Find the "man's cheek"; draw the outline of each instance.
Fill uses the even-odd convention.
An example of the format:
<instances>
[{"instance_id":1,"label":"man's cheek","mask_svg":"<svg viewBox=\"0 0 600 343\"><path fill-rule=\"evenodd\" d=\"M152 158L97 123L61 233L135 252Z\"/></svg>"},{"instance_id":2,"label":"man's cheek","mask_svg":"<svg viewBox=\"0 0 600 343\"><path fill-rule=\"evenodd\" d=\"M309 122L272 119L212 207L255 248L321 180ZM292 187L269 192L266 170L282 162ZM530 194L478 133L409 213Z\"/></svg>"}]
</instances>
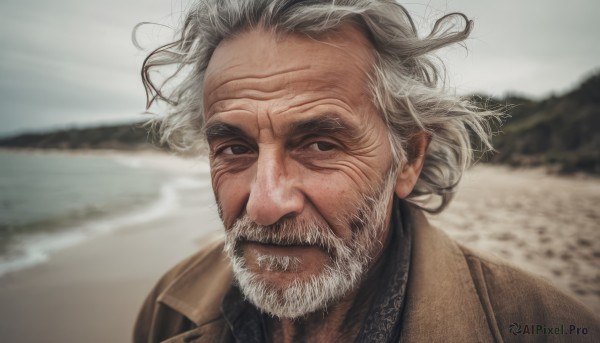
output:
<instances>
[{"instance_id":1,"label":"man's cheek","mask_svg":"<svg viewBox=\"0 0 600 343\"><path fill-rule=\"evenodd\" d=\"M325 174L316 173L306 174L302 182L304 189L312 193L314 197L320 199L321 204L336 205L340 210L342 205L356 199L369 188L373 181L380 177L375 174L373 175L367 174L363 171L345 164L341 164L338 169L333 172Z\"/></svg>"},{"instance_id":2,"label":"man's cheek","mask_svg":"<svg viewBox=\"0 0 600 343\"><path fill-rule=\"evenodd\" d=\"M230 228L236 220L242 216L248 198L249 190L249 182L245 182L243 178L219 176L218 173L213 175L212 183L215 196L225 228Z\"/></svg>"},{"instance_id":3,"label":"man's cheek","mask_svg":"<svg viewBox=\"0 0 600 343\"><path fill-rule=\"evenodd\" d=\"M379 165L381 162L374 159L373 160L365 158L353 158L351 159L343 160L336 162L336 170L328 177L326 182L335 185L339 188L343 187L345 189L353 190L358 193L362 193L369 190L368 189L371 185L379 183L384 176L383 173L384 167Z\"/></svg>"}]
</instances>

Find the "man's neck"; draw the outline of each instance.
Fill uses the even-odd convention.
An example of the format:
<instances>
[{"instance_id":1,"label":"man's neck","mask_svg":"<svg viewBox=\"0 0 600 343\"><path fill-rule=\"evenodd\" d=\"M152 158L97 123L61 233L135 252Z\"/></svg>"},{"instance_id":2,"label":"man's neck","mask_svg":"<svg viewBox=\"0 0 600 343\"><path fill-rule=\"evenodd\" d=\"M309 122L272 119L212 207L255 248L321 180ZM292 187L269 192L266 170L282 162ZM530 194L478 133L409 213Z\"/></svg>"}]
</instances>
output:
<instances>
[{"instance_id":1,"label":"man's neck","mask_svg":"<svg viewBox=\"0 0 600 343\"><path fill-rule=\"evenodd\" d=\"M272 342L277 343L323 342L352 342L357 335L366 310L353 315L360 317L360 320L353 320L349 326L347 322L347 314L353 306L357 291L354 291L342 300L327 309L327 311L319 311L298 319L293 320L289 319L270 318L268 321L268 328L271 333Z\"/></svg>"},{"instance_id":2,"label":"man's neck","mask_svg":"<svg viewBox=\"0 0 600 343\"><path fill-rule=\"evenodd\" d=\"M382 249L369 268L369 272L359 287L334 304L329 306L325 311L319 311L294 320L283 318L269 318L267 325L273 343L327 342L353 342L361 329L361 325L369 309L369 305L373 300L374 293L373 289L377 288L378 281L382 277L383 263L388 253L391 236L391 230L386 230L385 235L382 240Z\"/></svg>"}]
</instances>

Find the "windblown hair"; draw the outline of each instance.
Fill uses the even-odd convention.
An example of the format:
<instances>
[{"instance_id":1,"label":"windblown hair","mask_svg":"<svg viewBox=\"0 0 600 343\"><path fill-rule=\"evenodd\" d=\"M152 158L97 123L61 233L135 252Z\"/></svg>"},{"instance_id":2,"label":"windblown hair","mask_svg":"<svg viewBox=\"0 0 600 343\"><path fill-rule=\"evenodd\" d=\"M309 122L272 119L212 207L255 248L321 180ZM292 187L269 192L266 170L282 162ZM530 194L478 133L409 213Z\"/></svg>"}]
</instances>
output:
<instances>
[{"instance_id":1,"label":"windblown hair","mask_svg":"<svg viewBox=\"0 0 600 343\"><path fill-rule=\"evenodd\" d=\"M465 40L472 30L473 22L461 13L452 13L439 18L427 36L419 37L415 24L405 8L392 0L200 0L188 13L177 40L154 50L143 63L142 76L147 95L147 108L155 102L167 102L172 110L166 115L153 120L152 124L158 124L161 141L180 151L196 151L202 143L201 134L203 126L203 78L211 56L220 42L251 27L262 27L283 34L300 34L315 37L351 22L361 27L373 46L375 59L369 79L372 100L389 129L395 162L402 166L418 157L415 147L416 138L424 132L430 140L420 177L408 200L430 212L441 212L450 202L463 172L472 163L475 141L479 141L482 149L491 149L490 140L489 118L497 118L497 113L480 109L470 102L451 93L446 89L444 69L432 53L441 48ZM169 65L177 66L175 71L168 77L158 81L151 80L151 71ZM427 200L436 195L441 196L439 204L426 208Z\"/></svg>"}]
</instances>

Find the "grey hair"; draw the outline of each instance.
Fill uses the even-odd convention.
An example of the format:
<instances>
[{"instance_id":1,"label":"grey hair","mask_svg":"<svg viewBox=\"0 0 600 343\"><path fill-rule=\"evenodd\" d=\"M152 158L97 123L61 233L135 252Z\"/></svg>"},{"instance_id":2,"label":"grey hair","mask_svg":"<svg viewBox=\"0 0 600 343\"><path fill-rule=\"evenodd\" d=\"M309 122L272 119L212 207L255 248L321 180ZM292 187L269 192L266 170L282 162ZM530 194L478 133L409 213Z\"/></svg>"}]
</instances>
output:
<instances>
[{"instance_id":1,"label":"grey hair","mask_svg":"<svg viewBox=\"0 0 600 343\"><path fill-rule=\"evenodd\" d=\"M405 8L392 0L200 0L188 13L177 40L152 51L145 60L142 69L142 77L147 96L147 109L155 102L166 102L172 110L164 116L149 121L158 127L161 141L177 151L198 151L205 143L200 137L203 127L203 77L212 54L220 42L252 27L264 27L279 33L303 34L312 37L335 29L348 22L359 25L373 45L375 59L368 86L380 115L387 124L395 162L403 167L419 156L415 141L424 133L429 141L422 171L414 189L408 198L413 204L433 213L441 212L451 201L463 172L473 162L474 141L479 141L482 150L491 150L489 118L498 118L498 113L481 109L467 100L449 93L445 85L445 70L432 53L443 47L464 41L472 30L473 22L461 13L447 14L436 21L430 33L425 37L419 37L415 24ZM176 66L175 72L159 81L152 80L151 71L168 65ZM426 205L430 197L440 196L439 205ZM457 20L465 24L457 30Z\"/></svg>"}]
</instances>

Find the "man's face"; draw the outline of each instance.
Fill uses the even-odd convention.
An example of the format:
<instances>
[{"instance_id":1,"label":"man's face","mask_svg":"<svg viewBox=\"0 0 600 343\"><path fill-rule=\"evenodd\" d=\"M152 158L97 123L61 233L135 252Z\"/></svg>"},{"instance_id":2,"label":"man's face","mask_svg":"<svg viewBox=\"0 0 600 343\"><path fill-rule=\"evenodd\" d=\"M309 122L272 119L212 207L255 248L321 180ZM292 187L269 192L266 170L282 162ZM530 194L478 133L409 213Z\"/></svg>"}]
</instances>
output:
<instances>
[{"instance_id":1,"label":"man's face","mask_svg":"<svg viewBox=\"0 0 600 343\"><path fill-rule=\"evenodd\" d=\"M260 29L249 30L221 43L214 52L206 72L204 93L206 132L210 148L211 172L213 187L227 235L227 249L234 262L234 271L244 293L261 308L260 295L248 295L253 284L262 286L256 293L273 291L276 297L297 286L301 289L289 297L305 296L310 283L320 279L313 287L327 287L344 293L356 285L372 258L376 257L387 234L395 176L386 126L370 100L367 75L372 64L371 46L362 32L350 25L345 25L339 31L320 37L319 41L296 35L277 35ZM314 304L297 313L262 307L273 314L293 316L317 309ZM313 302L331 301L344 294L330 294ZM330 282L337 269L337 282ZM280 302L290 302L283 297Z\"/></svg>"}]
</instances>

